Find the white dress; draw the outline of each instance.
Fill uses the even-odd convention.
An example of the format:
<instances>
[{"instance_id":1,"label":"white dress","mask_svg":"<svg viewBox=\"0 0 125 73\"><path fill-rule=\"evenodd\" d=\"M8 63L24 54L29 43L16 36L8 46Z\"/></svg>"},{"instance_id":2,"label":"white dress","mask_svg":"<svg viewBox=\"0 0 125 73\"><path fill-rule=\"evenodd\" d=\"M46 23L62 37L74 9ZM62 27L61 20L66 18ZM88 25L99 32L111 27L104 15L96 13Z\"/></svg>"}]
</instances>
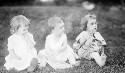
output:
<instances>
[{"instance_id":1,"label":"white dress","mask_svg":"<svg viewBox=\"0 0 125 73\"><path fill-rule=\"evenodd\" d=\"M55 38L53 34L51 34L46 37L45 49L41 50L39 53L40 55L45 57L48 64L55 69L63 69L68 68L73 66L71 65L76 63L76 62L75 58L79 55L76 55L73 51L73 50L67 43L67 39L66 34L63 34L59 40L57 41L54 40L54 38ZM66 41L66 45L67 45L66 49L60 52L58 51L62 48L61 44L62 45L64 41ZM69 63L66 63L67 60L69 60ZM44 63L42 61L39 63Z\"/></svg>"},{"instance_id":2,"label":"white dress","mask_svg":"<svg viewBox=\"0 0 125 73\"><path fill-rule=\"evenodd\" d=\"M6 63L4 65L6 68L8 70L12 68L14 68L18 70L18 71L26 69L29 65L30 67L30 63L32 59L32 58L36 57L37 53L36 49L34 48L35 42L33 38L33 35L28 32L25 36L26 37L19 35L15 34L11 35L8 39L8 51L11 49L13 49L16 55L20 57L21 59L22 60L13 59L10 57L10 53L9 55L5 57Z\"/></svg>"}]
</instances>

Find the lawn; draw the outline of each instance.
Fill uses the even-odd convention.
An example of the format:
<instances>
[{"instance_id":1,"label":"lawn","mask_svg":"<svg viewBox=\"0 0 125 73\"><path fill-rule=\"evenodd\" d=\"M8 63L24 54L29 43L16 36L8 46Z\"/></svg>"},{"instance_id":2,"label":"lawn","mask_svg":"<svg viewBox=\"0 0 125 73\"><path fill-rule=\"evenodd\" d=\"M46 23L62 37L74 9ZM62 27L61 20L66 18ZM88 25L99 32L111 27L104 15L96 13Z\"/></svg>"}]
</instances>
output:
<instances>
[{"instance_id":1,"label":"lawn","mask_svg":"<svg viewBox=\"0 0 125 73\"><path fill-rule=\"evenodd\" d=\"M29 29L29 33L30 31L34 36L34 38L36 42L35 48L36 48L38 52L40 49L44 49L44 45L46 36L51 32L49 27L47 25L47 20L51 17L55 15L59 16L60 17L64 20L65 24L66 33L68 38L68 42L72 48L72 44L74 43L75 39L77 36L82 30L82 29L80 26L80 19L85 15L88 13L95 13L97 16L98 26L98 30L102 35L105 39L108 45L105 48L105 53L107 56L106 66L100 67L94 62L96 61L90 61L83 59L79 67L75 67L67 69L61 70L55 70L48 65L47 66L47 67L41 69L37 68L36 69L34 73L124 73L125 71L125 66L124 68L125 62L125 53L124 55L125 49L125 11L115 11L105 10L101 8L97 8L91 11L88 11L86 10L81 7L70 7L62 6L58 7L52 6L20 6L22 7L16 6L18 7L0 7L0 73L8 73L11 71L7 71L3 66L5 62L5 61L4 57L8 54L7 49L7 39L10 35L9 28L10 30L9 22L12 17L16 15L24 15L31 20L31 25ZM18 73L22 73L25 71L21 71Z\"/></svg>"}]
</instances>

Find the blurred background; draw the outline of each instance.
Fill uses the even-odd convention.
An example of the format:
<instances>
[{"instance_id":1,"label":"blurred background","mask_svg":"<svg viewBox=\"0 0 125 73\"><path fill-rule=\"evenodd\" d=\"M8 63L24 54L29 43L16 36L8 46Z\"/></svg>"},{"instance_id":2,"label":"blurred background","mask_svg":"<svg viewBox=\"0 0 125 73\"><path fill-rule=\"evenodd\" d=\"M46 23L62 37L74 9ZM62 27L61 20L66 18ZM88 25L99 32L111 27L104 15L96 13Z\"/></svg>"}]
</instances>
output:
<instances>
[{"instance_id":1,"label":"blurred background","mask_svg":"<svg viewBox=\"0 0 125 73\"><path fill-rule=\"evenodd\" d=\"M65 25L66 33L68 38L68 42L71 47L75 40L75 39L79 33L83 31L80 24L80 21L82 17L89 13L98 15L97 16L98 28L98 30L107 42L107 46L105 48L105 53L107 56L107 60L105 66L100 68L95 62L96 61L91 61L83 59L82 60L81 65L78 67L74 67L69 69L61 70L56 70L52 69L48 64L47 67L46 67L42 69L38 69L38 68L32 73L124 73L125 71L125 22L125 0L0 0L0 73L10 73L10 71L8 71L4 68L5 58L8 54L7 47L7 40L10 35L10 21L14 16L19 15L23 15L30 19L31 21L31 25L29 29L29 32L33 34L36 42L35 48L36 48L38 52L39 50L44 49L45 41L47 35L51 33L50 27L47 26L47 22L49 18L56 15L58 16L64 21ZM17 73L23 73L25 72L21 71Z\"/></svg>"},{"instance_id":2,"label":"blurred background","mask_svg":"<svg viewBox=\"0 0 125 73\"><path fill-rule=\"evenodd\" d=\"M71 5L69 4L74 5L81 4L86 1L92 2L96 4L112 5L124 5L125 1L123 0L0 0L0 5L3 6L9 6L22 5L51 5L49 4L56 5Z\"/></svg>"}]
</instances>

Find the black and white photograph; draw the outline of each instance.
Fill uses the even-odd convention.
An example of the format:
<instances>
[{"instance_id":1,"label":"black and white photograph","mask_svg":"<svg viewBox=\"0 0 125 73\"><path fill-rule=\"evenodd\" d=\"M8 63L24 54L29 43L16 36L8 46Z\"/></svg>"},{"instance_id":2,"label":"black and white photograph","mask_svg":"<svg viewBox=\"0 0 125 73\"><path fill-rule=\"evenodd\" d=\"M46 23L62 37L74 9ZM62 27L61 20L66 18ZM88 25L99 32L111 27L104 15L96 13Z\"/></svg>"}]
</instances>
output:
<instances>
[{"instance_id":1,"label":"black and white photograph","mask_svg":"<svg viewBox=\"0 0 125 73\"><path fill-rule=\"evenodd\" d=\"M0 73L125 73L125 0L0 0Z\"/></svg>"}]
</instances>

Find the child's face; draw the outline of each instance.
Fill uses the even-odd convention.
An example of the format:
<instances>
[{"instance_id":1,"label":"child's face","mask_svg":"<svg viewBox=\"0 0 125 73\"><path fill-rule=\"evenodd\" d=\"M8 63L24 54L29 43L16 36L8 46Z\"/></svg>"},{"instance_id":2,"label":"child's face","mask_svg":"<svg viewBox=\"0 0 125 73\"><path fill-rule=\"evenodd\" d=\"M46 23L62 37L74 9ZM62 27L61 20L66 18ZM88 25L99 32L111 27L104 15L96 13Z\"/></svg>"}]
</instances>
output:
<instances>
[{"instance_id":1,"label":"child's face","mask_svg":"<svg viewBox=\"0 0 125 73\"><path fill-rule=\"evenodd\" d=\"M20 26L17 33L21 35L25 35L28 31L29 26Z\"/></svg>"},{"instance_id":2,"label":"child's face","mask_svg":"<svg viewBox=\"0 0 125 73\"><path fill-rule=\"evenodd\" d=\"M89 20L87 24L87 29L93 32L96 32L97 28L97 24L96 19L91 19L93 20Z\"/></svg>"},{"instance_id":3,"label":"child's face","mask_svg":"<svg viewBox=\"0 0 125 73\"><path fill-rule=\"evenodd\" d=\"M55 30L57 35L59 35L63 34L65 30L64 27L64 23L63 22L59 24L55 27L54 31Z\"/></svg>"}]
</instances>

